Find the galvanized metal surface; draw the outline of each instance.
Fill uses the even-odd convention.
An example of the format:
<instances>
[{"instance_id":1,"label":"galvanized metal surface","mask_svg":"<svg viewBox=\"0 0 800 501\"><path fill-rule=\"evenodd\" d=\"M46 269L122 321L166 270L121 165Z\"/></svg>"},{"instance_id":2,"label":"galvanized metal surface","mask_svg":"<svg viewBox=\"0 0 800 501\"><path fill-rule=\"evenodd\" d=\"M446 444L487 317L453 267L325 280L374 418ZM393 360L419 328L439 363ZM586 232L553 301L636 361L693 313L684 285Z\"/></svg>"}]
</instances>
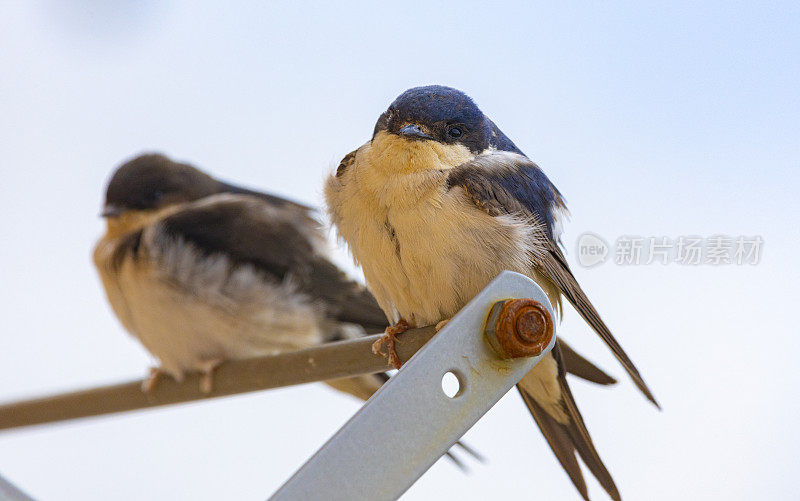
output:
<instances>
[{"instance_id":1,"label":"galvanized metal surface","mask_svg":"<svg viewBox=\"0 0 800 501\"><path fill-rule=\"evenodd\" d=\"M531 298L544 304L555 319L552 307L542 289L527 277L513 272L503 272L480 293L422 348L317 452L271 497L273 501L322 499L348 501L356 499L395 500L404 492L553 347L556 336L539 356L527 358L501 359L488 344L484 336L484 328L488 313L495 301L511 298ZM449 372L455 373L461 388L453 398L446 397L442 389L442 377Z\"/></svg>"}]
</instances>

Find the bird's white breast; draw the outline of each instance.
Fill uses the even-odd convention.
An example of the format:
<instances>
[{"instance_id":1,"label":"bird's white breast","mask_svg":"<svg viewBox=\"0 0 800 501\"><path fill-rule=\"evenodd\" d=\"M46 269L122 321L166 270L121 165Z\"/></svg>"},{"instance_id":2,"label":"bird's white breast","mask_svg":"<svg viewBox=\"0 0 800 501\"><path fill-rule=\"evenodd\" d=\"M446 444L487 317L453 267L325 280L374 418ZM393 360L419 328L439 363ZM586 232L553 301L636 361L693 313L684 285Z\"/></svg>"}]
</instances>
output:
<instances>
[{"instance_id":1,"label":"bird's white breast","mask_svg":"<svg viewBox=\"0 0 800 501\"><path fill-rule=\"evenodd\" d=\"M531 275L529 225L512 216L494 217L476 208L460 188L448 190L445 185L448 169L467 160L463 158L440 162L439 168L404 170L384 165L393 158L383 149L380 156L371 151L372 145L367 145L359 151L352 166L339 178L331 178L325 190L333 220L340 234L348 243L355 258L362 266L366 280L387 315L395 322L401 317L418 326L433 324L454 314L502 270L511 270Z\"/></svg>"}]
</instances>

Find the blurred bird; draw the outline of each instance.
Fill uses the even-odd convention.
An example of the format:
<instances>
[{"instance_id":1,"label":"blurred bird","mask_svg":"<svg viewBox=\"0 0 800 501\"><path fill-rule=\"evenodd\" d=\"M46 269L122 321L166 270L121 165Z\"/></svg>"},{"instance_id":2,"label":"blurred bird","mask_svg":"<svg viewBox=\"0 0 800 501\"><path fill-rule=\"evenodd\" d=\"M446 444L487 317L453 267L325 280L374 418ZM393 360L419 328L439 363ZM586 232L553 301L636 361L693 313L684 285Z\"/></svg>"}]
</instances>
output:
<instances>
[{"instance_id":1,"label":"blurred bird","mask_svg":"<svg viewBox=\"0 0 800 501\"><path fill-rule=\"evenodd\" d=\"M94 260L112 308L128 332L138 339L160 364L145 381L143 389L150 390L163 372L181 380L186 371L202 371L202 391L211 392L213 369L225 360L258 356L309 347L320 343L383 330L388 321L370 293L362 285L350 279L327 258L326 239L310 208L288 200L223 183L189 165L175 162L157 153L136 157L118 168L109 182L102 216L107 220L107 230L94 249ZM366 400L386 379L380 374L330 381L329 385Z\"/></svg>"},{"instance_id":2,"label":"blurred bird","mask_svg":"<svg viewBox=\"0 0 800 501\"><path fill-rule=\"evenodd\" d=\"M392 324L374 350L387 346L390 362L399 365L394 349L395 335L408 328L436 324L440 327L504 269L526 274L543 288L560 315L563 294L610 348L648 400L657 403L639 373L590 302L570 270L560 247L560 220L568 213L562 196L545 175L462 91L442 86L412 88L400 95L378 119L371 140L346 156L326 184L325 195L332 221L364 272L368 285ZM576 354L559 339L554 350L521 380L517 388L556 456L583 498L589 498L575 452L613 499L621 499L618 489L595 449L564 376Z\"/></svg>"}]
</instances>

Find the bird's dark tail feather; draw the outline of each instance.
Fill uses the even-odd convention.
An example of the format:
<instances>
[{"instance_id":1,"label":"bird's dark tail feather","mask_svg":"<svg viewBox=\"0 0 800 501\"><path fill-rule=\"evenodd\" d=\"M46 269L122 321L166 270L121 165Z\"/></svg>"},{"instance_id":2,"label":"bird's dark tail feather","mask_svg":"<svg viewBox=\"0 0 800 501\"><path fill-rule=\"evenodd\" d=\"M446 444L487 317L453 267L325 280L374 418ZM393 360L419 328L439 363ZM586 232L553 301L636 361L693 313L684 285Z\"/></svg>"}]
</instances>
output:
<instances>
[{"instance_id":1,"label":"bird's dark tail feather","mask_svg":"<svg viewBox=\"0 0 800 501\"><path fill-rule=\"evenodd\" d=\"M563 355L563 343L559 340L551 353L558 365L558 378L562 408L568 420L564 423L547 413L519 383L517 387L525 403L554 453L576 488L585 500L589 499L586 485L575 453L577 452L585 464L613 500L620 501L621 497L614 481L595 448L566 380L565 359Z\"/></svg>"},{"instance_id":2,"label":"bird's dark tail feather","mask_svg":"<svg viewBox=\"0 0 800 501\"><path fill-rule=\"evenodd\" d=\"M638 370L619 343L614 337L578 283L571 271L562 252L555 243L550 243L549 252L542 254L540 266L551 280L558 286L562 293L574 307L581 316L601 338L611 350L617 359L623 366L639 389L659 410L660 406Z\"/></svg>"},{"instance_id":3,"label":"bird's dark tail feather","mask_svg":"<svg viewBox=\"0 0 800 501\"><path fill-rule=\"evenodd\" d=\"M561 424L536 403L534 399L518 385L518 389L524 401L555 455L579 492L585 500L589 500L587 489L575 452L577 452L583 461L612 499L617 501L621 498L613 479L600 458L589 436L581 417L573 403L572 408L574 412L570 411L570 421L566 424Z\"/></svg>"},{"instance_id":4,"label":"bird's dark tail feather","mask_svg":"<svg viewBox=\"0 0 800 501\"><path fill-rule=\"evenodd\" d=\"M616 384L617 380L589 361L576 352L559 337L559 343L565 367L567 372L587 381L602 385L611 385Z\"/></svg>"}]
</instances>

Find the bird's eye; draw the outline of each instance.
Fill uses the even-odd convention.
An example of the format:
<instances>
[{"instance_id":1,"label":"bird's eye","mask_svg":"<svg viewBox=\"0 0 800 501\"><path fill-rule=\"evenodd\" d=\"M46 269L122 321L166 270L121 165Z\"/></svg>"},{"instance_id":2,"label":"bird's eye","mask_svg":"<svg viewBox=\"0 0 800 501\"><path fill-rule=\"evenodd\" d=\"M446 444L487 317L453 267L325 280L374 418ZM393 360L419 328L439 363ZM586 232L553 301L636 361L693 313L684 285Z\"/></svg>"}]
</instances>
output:
<instances>
[{"instance_id":1,"label":"bird's eye","mask_svg":"<svg viewBox=\"0 0 800 501\"><path fill-rule=\"evenodd\" d=\"M461 128L456 126L451 126L453 127L448 128L447 132L450 137L454 138L458 138L462 136L463 132Z\"/></svg>"},{"instance_id":2,"label":"bird's eye","mask_svg":"<svg viewBox=\"0 0 800 501\"><path fill-rule=\"evenodd\" d=\"M162 190L156 190L152 192L146 197L148 198L150 202L155 203L157 202L163 197L164 193Z\"/></svg>"}]
</instances>

